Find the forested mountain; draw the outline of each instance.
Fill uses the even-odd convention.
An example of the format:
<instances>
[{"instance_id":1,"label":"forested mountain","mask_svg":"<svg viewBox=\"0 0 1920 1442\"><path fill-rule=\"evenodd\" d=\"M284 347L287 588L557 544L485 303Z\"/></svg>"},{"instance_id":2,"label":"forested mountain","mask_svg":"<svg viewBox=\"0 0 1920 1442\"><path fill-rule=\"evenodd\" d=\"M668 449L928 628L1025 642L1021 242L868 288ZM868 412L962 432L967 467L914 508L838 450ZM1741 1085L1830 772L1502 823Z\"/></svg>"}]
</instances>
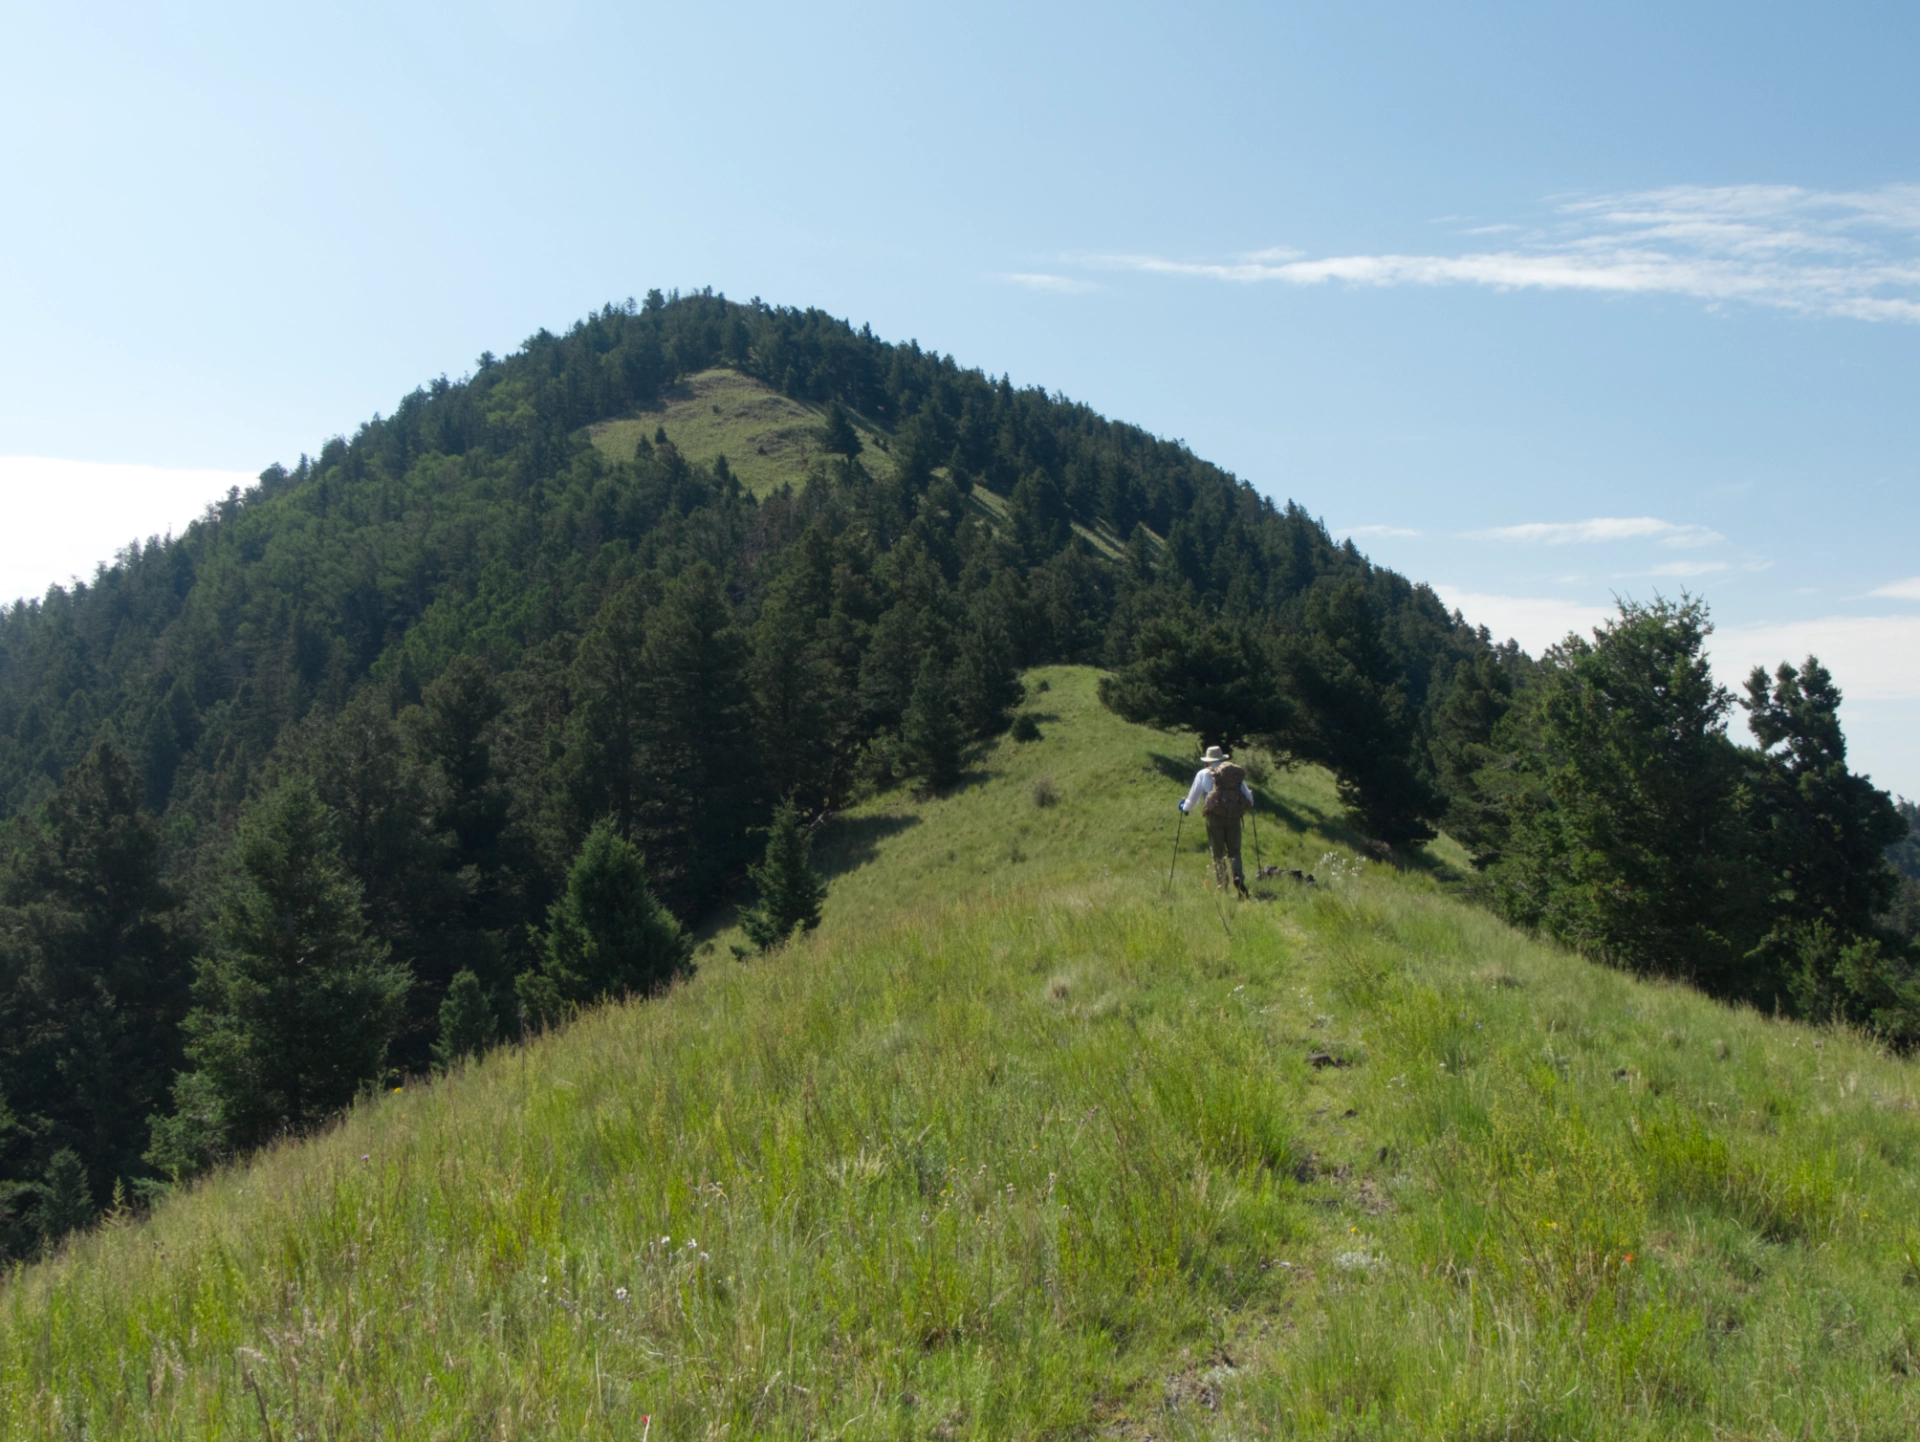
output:
<instances>
[{"instance_id":1,"label":"forested mountain","mask_svg":"<svg viewBox=\"0 0 1920 1442\"><path fill-rule=\"evenodd\" d=\"M1427 834L1448 802L1427 758L1429 721L1459 664L1512 665L1433 597L1179 445L820 314L656 292L408 395L393 412L223 501L176 539L131 547L89 584L16 606L0 620L0 802L11 830L0 941L0 1176L11 1180L13 1246L87 1215L122 1183L190 1171L230 1149L319 1119L385 1066L423 1069L448 1036L513 1035L548 975L571 905L636 847L665 910L689 921L742 882L778 802L815 814L866 788L955 781L970 743L1002 729L1020 698L1018 668L1050 661L1132 666L1175 637L1199 659L1251 626L1299 636L1290 714L1320 739L1295 750L1336 768L1366 824L1388 841ZM752 490L722 454L689 461L664 425L688 380L720 368L818 419L788 482L768 474L778 448L757 447ZM675 931L654 948L671 971ZM1200 666L1203 688L1232 670Z\"/></svg>"}]
</instances>

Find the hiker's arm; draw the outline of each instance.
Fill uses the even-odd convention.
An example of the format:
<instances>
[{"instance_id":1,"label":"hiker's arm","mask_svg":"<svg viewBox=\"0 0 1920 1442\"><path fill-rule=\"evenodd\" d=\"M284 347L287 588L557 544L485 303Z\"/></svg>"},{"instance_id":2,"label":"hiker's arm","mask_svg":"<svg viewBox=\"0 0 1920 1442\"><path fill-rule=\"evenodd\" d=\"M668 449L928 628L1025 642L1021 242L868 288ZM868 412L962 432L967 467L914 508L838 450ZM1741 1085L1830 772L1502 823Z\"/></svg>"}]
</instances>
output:
<instances>
[{"instance_id":1,"label":"hiker's arm","mask_svg":"<svg viewBox=\"0 0 1920 1442\"><path fill-rule=\"evenodd\" d=\"M1203 770L1196 777L1186 799L1180 803L1180 809L1184 812L1190 812L1193 807L1200 804L1206 794L1207 773Z\"/></svg>"},{"instance_id":2,"label":"hiker's arm","mask_svg":"<svg viewBox=\"0 0 1920 1442\"><path fill-rule=\"evenodd\" d=\"M1251 790L1249 784L1243 780L1240 788L1247 801L1248 805L1250 809L1254 806L1255 802L1254 794Z\"/></svg>"}]
</instances>

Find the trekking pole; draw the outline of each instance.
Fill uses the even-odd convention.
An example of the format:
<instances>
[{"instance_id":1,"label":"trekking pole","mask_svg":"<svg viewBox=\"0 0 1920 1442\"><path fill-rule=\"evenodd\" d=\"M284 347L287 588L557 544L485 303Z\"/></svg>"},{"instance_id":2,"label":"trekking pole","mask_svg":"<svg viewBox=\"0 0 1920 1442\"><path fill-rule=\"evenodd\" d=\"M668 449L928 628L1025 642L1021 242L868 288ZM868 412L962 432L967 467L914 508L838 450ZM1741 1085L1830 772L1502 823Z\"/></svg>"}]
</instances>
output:
<instances>
[{"instance_id":1,"label":"trekking pole","mask_svg":"<svg viewBox=\"0 0 1920 1442\"><path fill-rule=\"evenodd\" d=\"M1174 870L1177 860L1180 835L1184 825L1185 811L1182 810L1176 829L1176 834L1170 866L1166 892L1170 896Z\"/></svg>"},{"instance_id":2,"label":"trekking pole","mask_svg":"<svg viewBox=\"0 0 1920 1442\"><path fill-rule=\"evenodd\" d=\"M1250 807L1248 815L1252 825L1255 852L1256 856L1256 880L1262 865L1260 846L1258 839L1257 810Z\"/></svg>"}]
</instances>

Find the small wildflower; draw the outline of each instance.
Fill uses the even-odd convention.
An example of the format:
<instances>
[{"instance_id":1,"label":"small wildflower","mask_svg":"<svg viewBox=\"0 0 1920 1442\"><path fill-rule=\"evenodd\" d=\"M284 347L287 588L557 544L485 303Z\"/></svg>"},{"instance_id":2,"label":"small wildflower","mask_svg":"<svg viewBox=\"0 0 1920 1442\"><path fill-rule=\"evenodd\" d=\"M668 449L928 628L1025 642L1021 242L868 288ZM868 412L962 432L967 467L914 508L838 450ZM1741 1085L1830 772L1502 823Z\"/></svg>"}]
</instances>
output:
<instances>
[{"instance_id":1,"label":"small wildflower","mask_svg":"<svg viewBox=\"0 0 1920 1442\"><path fill-rule=\"evenodd\" d=\"M628 1300L629 1294L628 1289L623 1286L615 1289L615 1296L617 1300L624 1302Z\"/></svg>"}]
</instances>

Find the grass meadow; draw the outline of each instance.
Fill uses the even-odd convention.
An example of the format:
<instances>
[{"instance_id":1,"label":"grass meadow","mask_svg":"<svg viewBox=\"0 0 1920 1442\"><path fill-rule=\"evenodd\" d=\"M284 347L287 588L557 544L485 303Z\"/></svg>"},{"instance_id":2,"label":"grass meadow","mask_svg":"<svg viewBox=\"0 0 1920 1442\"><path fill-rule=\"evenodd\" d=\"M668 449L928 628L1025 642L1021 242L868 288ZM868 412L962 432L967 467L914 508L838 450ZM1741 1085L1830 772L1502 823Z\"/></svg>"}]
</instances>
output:
<instances>
[{"instance_id":1,"label":"grass meadow","mask_svg":"<svg viewBox=\"0 0 1920 1442\"><path fill-rule=\"evenodd\" d=\"M1920 1121L1912 1066L1844 1033L1787 1024L1613 972L1524 937L1451 896L1445 851L1404 872L1356 856L1319 772L1268 775L1260 831L1266 858L1317 873L1233 905L1207 891L1192 826L1166 885L1189 742L1125 725L1098 709L1089 672L1056 668L1029 677L1043 738L999 744L966 786L938 801L885 796L835 821L820 844L833 887L820 931L771 956L736 962L718 931L691 981L652 1001L608 1008L441 1080L369 1099L334 1129L222 1173L142 1219L118 1219L0 1286L0 1429L6 1436L523 1438L758 1437L1288 1436L1405 1439L1910 1438L1920 1431Z\"/></svg>"},{"instance_id":2,"label":"grass meadow","mask_svg":"<svg viewBox=\"0 0 1920 1442\"><path fill-rule=\"evenodd\" d=\"M641 437L651 440L660 428L690 462L706 464L723 454L744 487L757 496L769 496L782 485L804 486L811 461L821 455L816 436L827 409L793 400L756 379L726 368L715 368L689 376L668 389L659 408L590 426L587 435L609 459L630 460ZM876 429L854 416L854 423L866 446L861 459L868 470L881 478L893 474L893 463Z\"/></svg>"}]
</instances>

